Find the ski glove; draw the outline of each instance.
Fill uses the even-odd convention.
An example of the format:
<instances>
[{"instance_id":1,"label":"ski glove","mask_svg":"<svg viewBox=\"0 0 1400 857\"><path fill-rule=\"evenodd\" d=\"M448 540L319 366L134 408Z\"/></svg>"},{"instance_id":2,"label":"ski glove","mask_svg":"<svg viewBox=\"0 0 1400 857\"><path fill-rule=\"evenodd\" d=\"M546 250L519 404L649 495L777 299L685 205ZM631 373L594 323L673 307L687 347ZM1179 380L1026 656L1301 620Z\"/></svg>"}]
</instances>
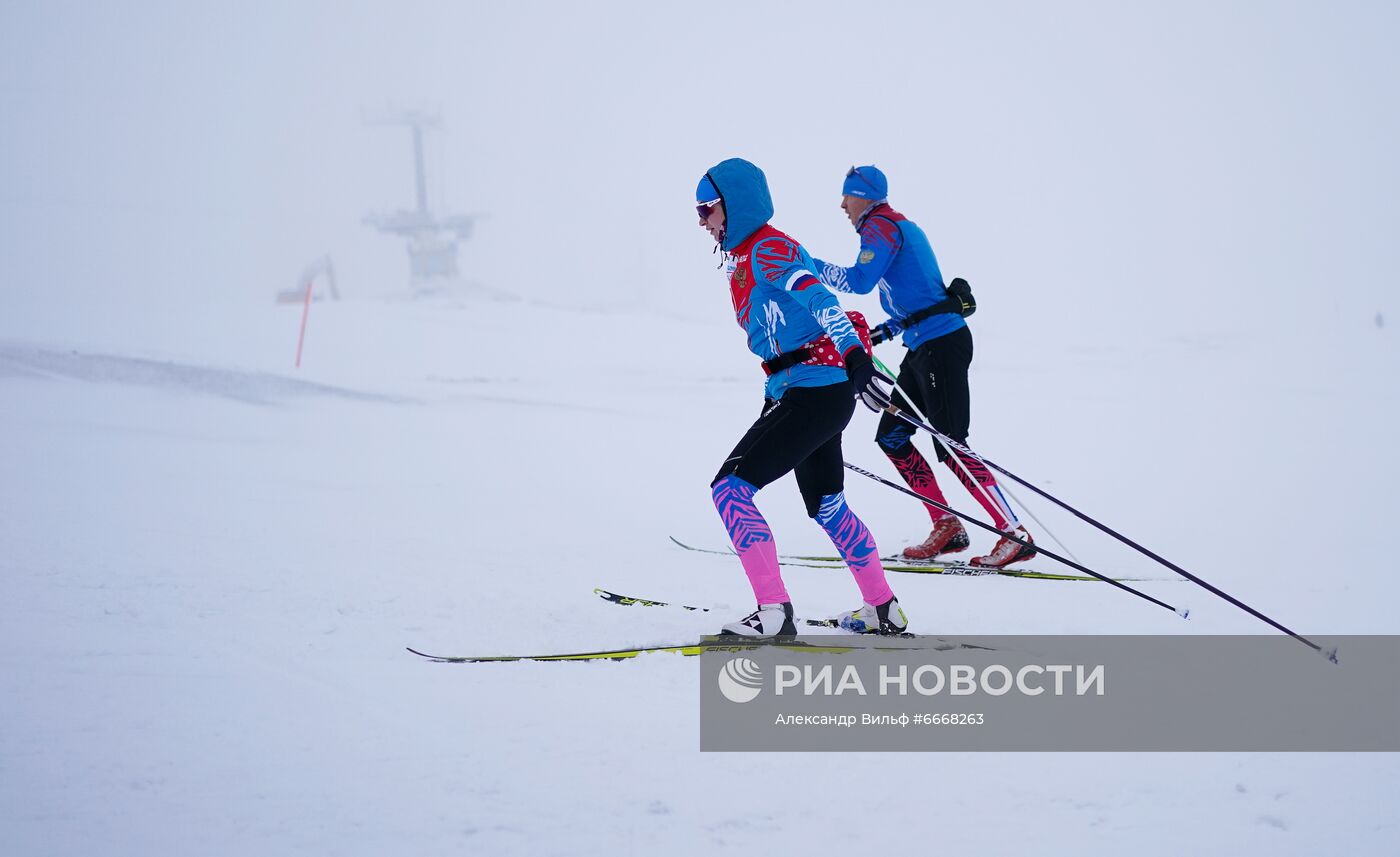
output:
<instances>
[{"instance_id":1,"label":"ski glove","mask_svg":"<svg viewBox=\"0 0 1400 857\"><path fill-rule=\"evenodd\" d=\"M891 340L895 336L887 322L875 326L870 329L870 333L872 346Z\"/></svg>"},{"instance_id":2,"label":"ski glove","mask_svg":"<svg viewBox=\"0 0 1400 857\"><path fill-rule=\"evenodd\" d=\"M890 394L881 386L881 382L890 383L887 378L876 370L871 358L862 348L857 346L850 349L843 355L848 375L853 383L856 395L871 411L880 412L891 405Z\"/></svg>"}]
</instances>

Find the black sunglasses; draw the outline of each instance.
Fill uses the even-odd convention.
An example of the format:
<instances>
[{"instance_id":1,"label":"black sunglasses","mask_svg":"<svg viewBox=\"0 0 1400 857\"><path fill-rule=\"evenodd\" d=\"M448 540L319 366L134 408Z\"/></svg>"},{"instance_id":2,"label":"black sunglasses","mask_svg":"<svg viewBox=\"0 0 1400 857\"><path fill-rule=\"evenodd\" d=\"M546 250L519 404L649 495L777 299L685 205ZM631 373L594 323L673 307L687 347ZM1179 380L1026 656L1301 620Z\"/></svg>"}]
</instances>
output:
<instances>
[{"instance_id":1,"label":"black sunglasses","mask_svg":"<svg viewBox=\"0 0 1400 857\"><path fill-rule=\"evenodd\" d=\"M696 209L701 220L707 220L713 211L721 205L722 200L717 199L710 202L697 204Z\"/></svg>"}]
</instances>

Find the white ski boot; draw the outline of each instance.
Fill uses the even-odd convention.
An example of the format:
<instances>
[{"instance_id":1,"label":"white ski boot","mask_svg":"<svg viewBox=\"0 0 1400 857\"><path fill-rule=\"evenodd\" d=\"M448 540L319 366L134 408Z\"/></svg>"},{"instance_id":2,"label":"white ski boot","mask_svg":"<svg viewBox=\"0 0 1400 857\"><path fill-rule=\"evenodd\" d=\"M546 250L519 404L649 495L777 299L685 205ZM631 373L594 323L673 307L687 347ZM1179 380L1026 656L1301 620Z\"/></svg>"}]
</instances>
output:
<instances>
[{"instance_id":1,"label":"white ski boot","mask_svg":"<svg viewBox=\"0 0 1400 857\"><path fill-rule=\"evenodd\" d=\"M841 613L837 620L840 627L850 632L864 634L902 634L908 629L908 621L896 598L892 598L883 605L863 605L859 610Z\"/></svg>"},{"instance_id":2,"label":"white ski boot","mask_svg":"<svg viewBox=\"0 0 1400 857\"><path fill-rule=\"evenodd\" d=\"M758 609L747 616L723 626L721 635L762 636L796 636L797 632L793 619L793 609L790 601L778 604L758 605Z\"/></svg>"}]
</instances>

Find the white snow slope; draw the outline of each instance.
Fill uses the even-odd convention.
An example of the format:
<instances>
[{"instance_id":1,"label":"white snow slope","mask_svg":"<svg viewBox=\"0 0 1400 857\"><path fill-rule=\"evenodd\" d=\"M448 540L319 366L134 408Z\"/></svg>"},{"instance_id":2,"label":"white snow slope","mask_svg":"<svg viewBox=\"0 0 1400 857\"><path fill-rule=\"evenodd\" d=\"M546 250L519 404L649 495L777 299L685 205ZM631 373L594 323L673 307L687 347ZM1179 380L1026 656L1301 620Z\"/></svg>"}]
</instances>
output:
<instances>
[{"instance_id":1,"label":"white snow slope","mask_svg":"<svg viewBox=\"0 0 1400 857\"><path fill-rule=\"evenodd\" d=\"M718 547L726 537L709 500L709 479L760 408L760 379L690 206L699 175L724 157L745 156L767 170L781 227L823 259L850 262L856 241L836 203L846 166L876 162L891 176L891 201L927 230L946 276L966 276L976 289L973 446L1306 635L1400 632L1392 541L1400 480L1400 347L1395 336L1400 223L1400 5L1381 3L943 3L906 0L535 3L303 0L293 3L0 3L0 857L886 853L1106 855L1397 854L1400 762L1394 754L700 754L696 660L660 655L623 663L442 666L404 652L523 653L686 640L751 607L737 562L677 550L667 536ZM1101 584L900 576L893 581L918 630L933 633L1274 633L1258 621L1185 582L1144 583L1153 595L1194 608L1189 621ZM426 142L432 210L487 215L459 254L466 288L408 300L403 242L365 227L362 216L412 205L408 131L364 124L393 105L443 112ZM848 497L887 552L924 537L928 517L894 491L853 476ZM1033 510L1089 566L1134 577L1166 573L1041 502ZM346 300L313 305L302 369L292 367L301 308L270 303L311 260L330 255ZM829 551L787 478L758 495L783 552ZM786 580L804 614L853 608L857 590L844 572L792 568ZM722 607L707 616L624 609L596 600L591 588ZM892 477L862 410L846 436L848 459Z\"/></svg>"},{"instance_id":2,"label":"white snow slope","mask_svg":"<svg viewBox=\"0 0 1400 857\"><path fill-rule=\"evenodd\" d=\"M708 501L708 479L760 405L758 371L743 351L717 283L711 323L465 298L315 304L303 371L289 370L299 307L227 306L201 313L170 305L165 315L238 333L192 350L164 348L150 318L107 306L108 333L70 344L35 311L0 338L0 404L5 414L0 472L0 570L7 585L0 620L0 824L7 854L704 854L733 849L846 850L907 842L958 853L1394 853L1400 762L1389 754L1027 754L763 755L699 753L697 662L664 654L621 663L452 666L424 662L405 652L519 653L687 640L717 619L604 605L591 587L746 609L750 594L738 563L672 548L668 533L719 546L725 535ZM1395 364L1394 338L1371 329L1338 352L1346 370L1325 386L1294 380L1286 356L1240 339L1092 345L983 335L975 375L978 447L1305 633L1395 633L1396 582L1377 540L1393 510L1395 416L1364 367ZM1147 591L1195 606L1189 622L1103 585L900 576L894 581L919 630L941 633L1268 633L1259 622L1181 582L1143 584ZM888 551L924 534L923 513L887 488L852 478L848 494ZM759 495L783 550L827 551L788 478ZM1153 566L1040 505L1033 508L1089 565L1156 576ZM786 573L801 610L820 615L854 605L857 592L845 573L797 568ZM847 458L890 472L869 437L875 419L861 410L847 436ZM535 347L499 320L525 313L536 327ZM631 351L591 334L602 326L628 334Z\"/></svg>"}]
</instances>

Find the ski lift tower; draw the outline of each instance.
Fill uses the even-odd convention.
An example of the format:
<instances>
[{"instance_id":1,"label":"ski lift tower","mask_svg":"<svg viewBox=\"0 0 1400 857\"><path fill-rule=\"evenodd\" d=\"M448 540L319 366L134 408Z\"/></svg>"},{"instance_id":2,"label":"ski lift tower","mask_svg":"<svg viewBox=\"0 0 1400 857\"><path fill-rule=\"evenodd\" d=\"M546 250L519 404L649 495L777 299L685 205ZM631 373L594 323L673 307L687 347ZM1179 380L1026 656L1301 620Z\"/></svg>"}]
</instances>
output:
<instances>
[{"instance_id":1,"label":"ski lift tower","mask_svg":"<svg viewBox=\"0 0 1400 857\"><path fill-rule=\"evenodd\" d=\"M429 210L423 148L424 130L441 130L441 117L422 111L402 110L389 112L365 119L366 124L405 126L411 129L415 167L416 209L369 215L363 221L381 231L402 236L407 240L412 286L415 291L427 291L457 279L457 242L468 240L472 233L474 217L470 215L435 215Z\"/></svg>"}]
</instances>

